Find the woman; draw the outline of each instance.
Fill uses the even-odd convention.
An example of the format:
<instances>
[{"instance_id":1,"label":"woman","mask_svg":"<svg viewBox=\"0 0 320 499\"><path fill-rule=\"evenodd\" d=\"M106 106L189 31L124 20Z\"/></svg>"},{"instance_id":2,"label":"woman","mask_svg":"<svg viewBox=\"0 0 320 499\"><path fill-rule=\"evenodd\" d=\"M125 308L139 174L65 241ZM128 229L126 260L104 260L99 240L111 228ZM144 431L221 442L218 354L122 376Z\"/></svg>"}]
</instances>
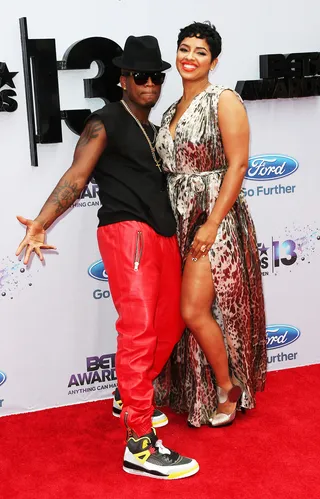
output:
<instances>
[{"instance_id":1,"label":"woman","mask_svg":"<svg viewBox=\"0 0 320 499\"><path fill-rule=\"evenodd\" d=\"M157 383L157 403L169 402L175 411L189 413L188 422L194 426L209 424L214 427L224 426L233 422L237 408L253 408L255 404L255 391L264 389L266 372L266 339L264 305L260 267L255 231L241 188L248 162L249 132L247 116L240 97L233 90L210 84L208 74L216 66L221 49L221 38L213 25L194 22L179 32L176 66L183 80L183 97L171 106L164 115L157 140L157 150L163 161L163 168L168 174L168 185L171 202L177 222L179 242L184 264L181 303L182 315L188 328L173 353L170 364Z\"/></svg>"}]
</instances>

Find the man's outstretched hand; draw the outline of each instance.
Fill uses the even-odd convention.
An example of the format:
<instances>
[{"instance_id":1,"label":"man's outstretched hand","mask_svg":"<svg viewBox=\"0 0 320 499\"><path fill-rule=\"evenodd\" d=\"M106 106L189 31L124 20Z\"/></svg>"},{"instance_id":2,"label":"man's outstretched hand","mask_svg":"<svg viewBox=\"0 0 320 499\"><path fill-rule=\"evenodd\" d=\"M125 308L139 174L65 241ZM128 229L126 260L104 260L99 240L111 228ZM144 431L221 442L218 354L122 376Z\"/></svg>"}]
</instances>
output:
<instances>
[{"instance_id":1,"label":"man's outstretched hand","mask_svg":"<svg viewBox=\"0 0 320 499\"><path fill-rule=\"evenodd\" d=\"M44 229L40 222L33 220L27 219L21 216L17 216L17 218L22 224L26 226L26 235L18 247L16 252L16 256L19 256L26 247L25 254L23 263L28 264L30 256L33 251L37 254L40 260L43 261L44 259L41 249L56 249L56 247L51 245L45 244L45 238L46 234Z\"/></svg>"}]
</instances>

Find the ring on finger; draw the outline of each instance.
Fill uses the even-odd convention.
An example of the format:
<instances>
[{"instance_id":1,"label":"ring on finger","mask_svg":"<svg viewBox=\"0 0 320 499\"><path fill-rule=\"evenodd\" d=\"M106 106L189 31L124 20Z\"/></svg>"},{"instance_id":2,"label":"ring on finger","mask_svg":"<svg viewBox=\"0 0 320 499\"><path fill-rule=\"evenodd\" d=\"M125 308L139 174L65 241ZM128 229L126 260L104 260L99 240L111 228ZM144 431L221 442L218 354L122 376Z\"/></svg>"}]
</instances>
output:
<instances>
[{"instance_id":1,"label":"ring on finger","mask_svg":"<svg viewBox=\"0 0 320 499\"><path fill-rule=\"evenodd\" d=\"M202 245L200 249L200 251L204 253L206 250L206 245Z\"/></svg>"}]
</instances>

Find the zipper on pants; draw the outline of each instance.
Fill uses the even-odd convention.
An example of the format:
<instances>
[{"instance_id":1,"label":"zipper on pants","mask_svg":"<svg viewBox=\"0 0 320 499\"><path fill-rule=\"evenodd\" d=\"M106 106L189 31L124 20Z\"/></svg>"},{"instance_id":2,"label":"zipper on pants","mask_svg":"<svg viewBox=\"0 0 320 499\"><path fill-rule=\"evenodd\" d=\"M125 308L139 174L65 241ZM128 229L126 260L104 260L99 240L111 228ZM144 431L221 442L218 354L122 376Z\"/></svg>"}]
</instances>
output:
<instances>
[{"instance_id":1,"label":"zipper on pants","mask_svg":"<svg viewBox=\"0 0 320 499\"><path fill-rule=\"evenodd\" d=\"M128 412L125 412L124 418L124 422L126 429L126 443L132 435L132 432L128 425L128 416L129 416Z\"/></svg>"},{"instance_id":2,"label":"zipper on pants","mask_svg":"<svg viewBox=\"0 0 320 499\"><path fill-rule=\"evenodd\" d=\"M143 235L142 231L138 231L136 237L135 253L134 258L134 271L138 271L142 255L143 249Z\"/></svg>"}]
</instances>

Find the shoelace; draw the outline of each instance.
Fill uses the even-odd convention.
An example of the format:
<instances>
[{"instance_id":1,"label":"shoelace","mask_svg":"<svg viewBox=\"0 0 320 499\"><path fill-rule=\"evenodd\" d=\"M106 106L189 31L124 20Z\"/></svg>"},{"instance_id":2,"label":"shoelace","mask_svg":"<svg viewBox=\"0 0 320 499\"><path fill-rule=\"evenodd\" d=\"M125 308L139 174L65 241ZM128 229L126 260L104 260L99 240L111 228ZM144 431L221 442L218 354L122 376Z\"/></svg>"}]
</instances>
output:
<instances>
[{"instance_id":1,"label":"shoelace","mask_svg":"<svg viewBox=\"0 0 320 499\"><path fill-rule=\"evenodd\" d=\"M162 440L157 440L155 444L155 446L159 451L162 454L166 454L170 455L171 453L171 451L163 445Z\"/></svg>"}]
</instances>

